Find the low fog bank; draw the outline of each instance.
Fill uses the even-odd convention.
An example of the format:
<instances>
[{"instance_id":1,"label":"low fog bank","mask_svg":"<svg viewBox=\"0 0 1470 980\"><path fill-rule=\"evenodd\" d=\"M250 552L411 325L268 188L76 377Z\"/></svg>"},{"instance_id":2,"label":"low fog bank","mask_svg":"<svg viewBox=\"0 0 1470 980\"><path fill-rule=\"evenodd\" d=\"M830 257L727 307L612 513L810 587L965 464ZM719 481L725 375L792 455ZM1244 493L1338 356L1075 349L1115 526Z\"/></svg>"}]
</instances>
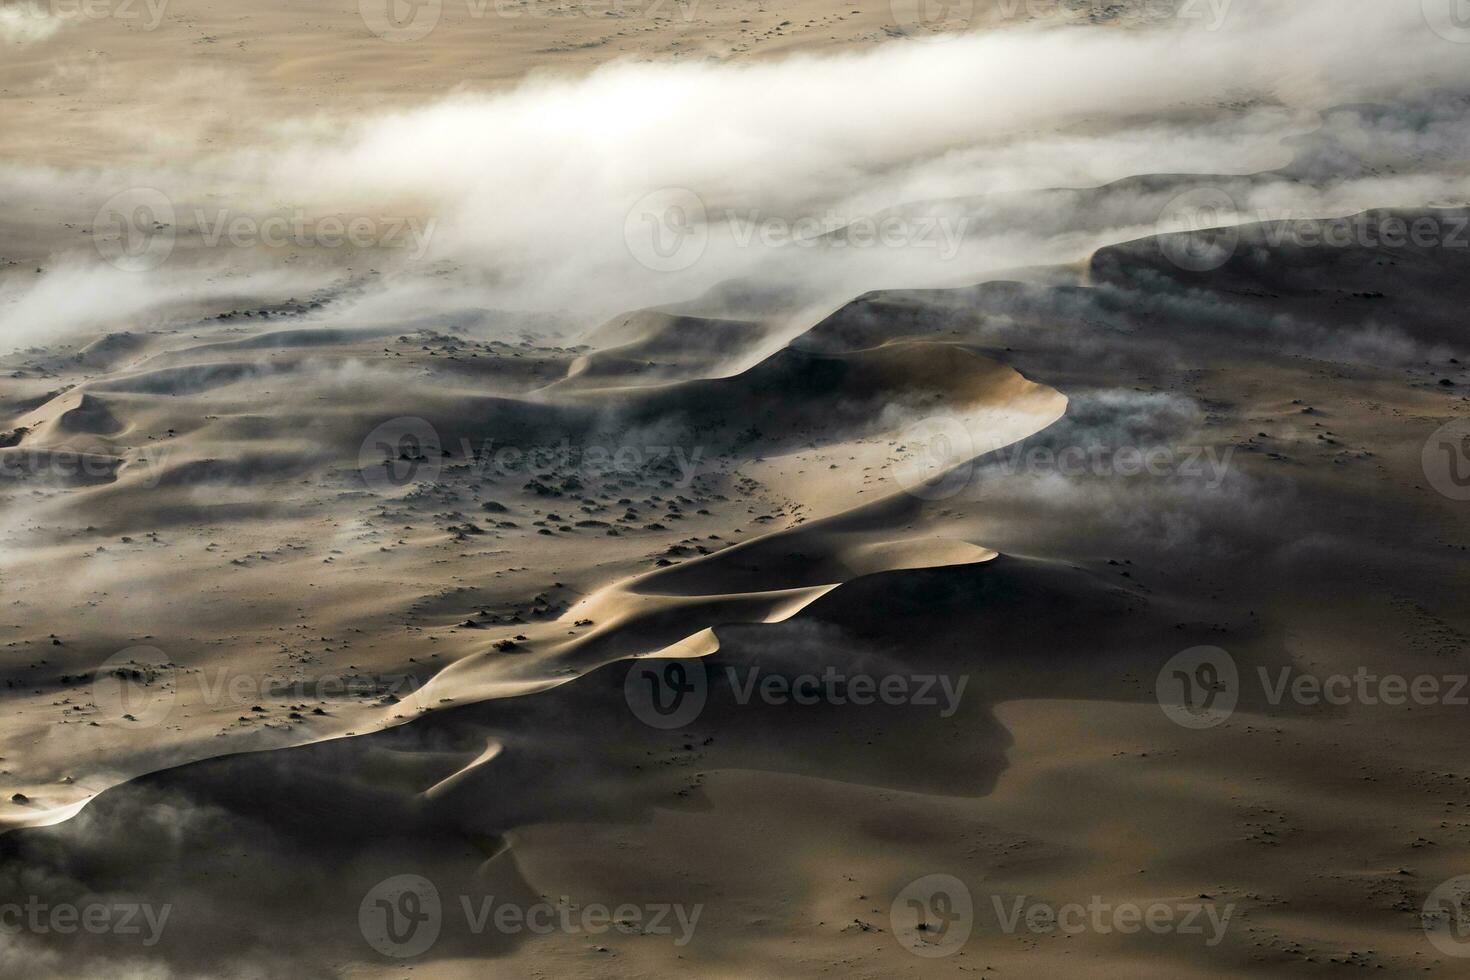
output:
<instances>
[{"instance_id":1,"label":"low fog bank","mask_svg":"<svg viewBox=\"0 0 1470 980\"><path fill-rule=\"evenodd\" d=\"M148 174L0 168L0 192L69 221L40 271L13 268L0 281L0 329L18 346L90 329L167 325L229 295L275 297L350 286L385 309L413 305L420 313L479 306L564 313L589 326L622 310L690 299L729 279L763 279L796 292L794 307L833 305L868 289L959 285L1010 268L1080 262L1101 246L1178 229L1180 184L1121 185L1083 197L1040 193L1051 188L1090 188L1144 174L1280 174L1236 204L1239 221L1463 201L1470 187L1465 168L1470 68L1462 47L1435 35L1416 4L1316 2L1280 6L1238 0L1210 21L1175 19L1146 30L1023 27L926 44L900 38L864 52L753 63L614 63L576 79L538 77L502 94L459 92L420 108L359 119L240 120L259 145L220 155L199 144ZM917 216L889 208L936 201ZM160 111L158 140L167 142L168 114Z\"/></svg>"}]
</instances>

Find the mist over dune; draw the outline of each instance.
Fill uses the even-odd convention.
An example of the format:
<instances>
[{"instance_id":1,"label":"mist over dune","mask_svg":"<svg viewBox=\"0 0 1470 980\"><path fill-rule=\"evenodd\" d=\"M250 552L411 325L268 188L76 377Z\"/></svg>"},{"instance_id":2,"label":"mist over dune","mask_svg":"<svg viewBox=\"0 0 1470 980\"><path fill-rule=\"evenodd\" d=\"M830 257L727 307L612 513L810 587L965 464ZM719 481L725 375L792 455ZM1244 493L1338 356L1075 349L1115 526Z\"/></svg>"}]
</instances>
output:
<instances>
[{"instance_id":1,"label":"mist over dune","mask_svg":"<svg viewBox=\"0 0 1470 980\"><path fill-rule=\"evenodd\" d=\"M1470 852L1463 812L1470 475L1470 28L1449 0L863 3L432 0L411 5L97 1L0 5L0 595L0 977L250 978L802 976L1259 976L1338 968L1454 976L1470 955Z\"/></svg>"},{"instance_id":2,"label":"mist over dune","mask_svg":"<svg viewBox=\"0 0 1470 980\"><path fill-rule=\"evenodd\" d=\"M1209 19L1181 15L1135 31L1020 26L932 43L898 40L861 50L754 62L612 62L568 79L544 71L508 89L459 91L398 111L280 118L238 94L229 137L202 142L165 109L147 118L148 142L171 148L162 167L0 168L0 180L21 194L74 209L82 230L101 240L60 243L55 269L4 284L6 336L32 339L98 324L105 316L77 296L111 296L115 312L158 317L190 294L221 297L236 287L269 295L362 280L364 262L388 279L373 288L410 289L427 276L441 304L567 310L590 326L622 310L693 298L725 280L755 276L792 279L817 303L832 305L869 287L960 284L1009 267L1081 261L1095 247L1165 229L1173 195L1125 188L1085 205L1040 191L1100 186L1145 173L1238 174L1285 169L1333 107L1382 101L1384 112L1338 114L1332 135L1337 158L1308 187L1286 180L1238 204L1248 217L1348 214L1372 207L1465 201L1465 105L1452 94L1470 83L1462 49L1435 39L1412 4L1232 3ZM825 235L898 207L936 201L924 219L883 229L886 247L821 248ZM993 215L948 203L980 194L1032 197L1034 213ZM1360 159L1386 150L1392 139L1393 171ZM668 262L653 254L655 234L680 251ZM330 222L363 224L362 248ZM140 276L123 280L99 258L117 259ZM281 259L289 252L298 279L283 284ZM673 208L689 226L670 226Z\"/></svg>"}]
</instances>

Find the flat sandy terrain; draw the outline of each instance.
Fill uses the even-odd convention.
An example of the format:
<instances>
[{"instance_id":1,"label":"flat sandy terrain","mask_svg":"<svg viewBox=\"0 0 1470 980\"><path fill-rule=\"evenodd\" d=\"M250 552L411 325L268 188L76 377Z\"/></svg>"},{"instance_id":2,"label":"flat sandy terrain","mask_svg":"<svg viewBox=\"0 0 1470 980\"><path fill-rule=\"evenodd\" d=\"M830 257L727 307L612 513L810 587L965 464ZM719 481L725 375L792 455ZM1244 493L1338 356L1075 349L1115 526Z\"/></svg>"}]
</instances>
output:
<instances>
[{"instance_id":1,"label":"flat sandy terrain","mask_svg":"<svg viewBox=\"0 0 1470 980\"><path fill-rule=\"evenodd\" d=\"M1470 974L1470 604L1470 33L1431 4L1081 4L555 3L304 4L190 2L37 6L0 3L0 715L0 977L1179 977Z\"/></svg>"}]
</instances>

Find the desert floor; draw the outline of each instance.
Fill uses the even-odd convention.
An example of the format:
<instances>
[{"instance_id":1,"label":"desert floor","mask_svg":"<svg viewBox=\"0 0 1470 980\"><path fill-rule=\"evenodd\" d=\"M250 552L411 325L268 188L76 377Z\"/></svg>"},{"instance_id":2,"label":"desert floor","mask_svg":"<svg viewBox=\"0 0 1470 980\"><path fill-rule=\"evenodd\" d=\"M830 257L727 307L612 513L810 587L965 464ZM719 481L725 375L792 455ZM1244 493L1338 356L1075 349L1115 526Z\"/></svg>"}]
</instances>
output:
<instances>
[{"instance_id":1,"label":"desert floor","mask_svg":"<svg viewBox=\"0 0 1470 980\"><path fill-rule=\"evenodd\" d=\"M1158 114L1179 132L1253 132L1264 163L1179 172L1122 161L1106 180L906 198L885 214L965 223L965 247L944 267L855 255L856 223L693 279L586 278L599 257L523 292L487 272L489 254L578 251L581 231L525 246L482 216L442 232L418 267L389 248L218 248L182 222L163 265L77 266L120 254L99 230L101 200L167 173L177 211L234 193L261 213L296 195L349 215L377 186L344 203L359 157L313 177L280 149L298 127L320 146L340 120L407 118L434 99L530 92L555 127L559 80L618 63L636 82L644 65L775 71L902 44L946 57L887 4L708 2L664 9L443 4L427 37L385 42L355 6L172 1L158 15L71 17L0 49L0 310L15 333L0 356L0 663L6 710L0 717L0 907L39 905L52 927L0 927L0 976L172 977L1318 976L1360 967L1395 975L1470 975L1470 770L1464 762L1470 525L1469 221L1464 144L1423 135L1467 132L1469 77L1365 103L1313 88L1310 124L1265 128L1261 98L1226 92ZM425 182L394 202L407 221L426 218L462 123L457 115L401 150ZM1076 4L1034 12L1045 29L1114 38L1152 30L1158 11ZM1305 218L1247 207L1227 229L1165 228L1160 210L1222 193L1231 201L1311 202ZM55 907L168 910L160 929L57 929ZM531 929L480 917L486 906L612 911L601 927ZM681 187L668 157L624 159L576 162L633 188ZM893 683L894 697L782 697L792 679L833 675ZM1078 104L1056 130L1084 142L1138 123ZM466 200L502 202L528 178L493 159ZM981 38L1021 28L1012 5L982 5L962 26ZM689 152L735 144L740 120L714 111ZM1032 909L1102 908L1060 926Z\"/></svg>"}]
</instances>

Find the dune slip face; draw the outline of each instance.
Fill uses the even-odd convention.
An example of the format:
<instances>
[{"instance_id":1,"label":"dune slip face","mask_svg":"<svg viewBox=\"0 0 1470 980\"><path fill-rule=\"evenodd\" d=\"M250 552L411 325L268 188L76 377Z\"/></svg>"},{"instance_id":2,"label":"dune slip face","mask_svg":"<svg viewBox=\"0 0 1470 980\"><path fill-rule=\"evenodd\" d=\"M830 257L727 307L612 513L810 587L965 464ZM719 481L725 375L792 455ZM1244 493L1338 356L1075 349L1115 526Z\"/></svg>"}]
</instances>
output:
<instances>
[{"instance_id":1,"label":"dune slip face","mask_svg":"<svg viewBox=\"0 0 1470 980\"><path fill-rule=\"evenodd\" d=\"M1470 961L1470 777L1460 756L1470 696L1466 553L1470 523L1470 31L1451 2L888 3L842 9L726 3L356 3L317 9L164 2L0 5L0 559L0 977L208 978L930 976L1226 977L1344 970L1457 977Z\"/></svg>"}]
</instances>

